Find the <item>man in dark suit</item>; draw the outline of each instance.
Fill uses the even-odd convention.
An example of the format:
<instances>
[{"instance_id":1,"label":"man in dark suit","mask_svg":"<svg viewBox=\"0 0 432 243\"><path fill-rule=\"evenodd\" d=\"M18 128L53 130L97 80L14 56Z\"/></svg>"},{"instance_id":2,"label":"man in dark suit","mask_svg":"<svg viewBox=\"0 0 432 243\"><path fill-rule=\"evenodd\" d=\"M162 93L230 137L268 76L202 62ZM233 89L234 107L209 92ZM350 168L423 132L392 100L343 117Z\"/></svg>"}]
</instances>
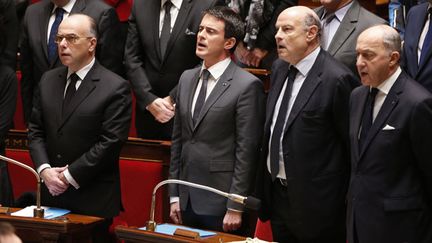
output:
<instances>
[{"instance_id":1,"label":"man in dark suit","mask_svg":"<svg viewBox=\"0 0 432 243\"><path fill-rule=\"evenodd\" d=\"M98 36L97 57L101 64L110 70L120 74L122 67L122 58L124 46L124 40L120 40L117 35L119 26L119 21L117 16L115 10L106 4L98 0L45 0L31 5L27 8L23 23L23 29L21 47L21 68L22 72L21 91L23 102L24 118L27 123L30 118L34 94L43 73L53 68L61 66L61 63L56 52L56 47L54 39L58 25L61 20L74 13L82 13L91 16L97 22Z\"/></svg>"},{"instance_id":2,"label":"man in dark suit","mask_svg":"<svg viewBox=\"0 0 432 243\"><path fill-rule=\"evenodd\" d=\"M3 43L0 43L2 50L0 50L2 54L0 57L0 65L5 65L9 66L12 70L16 70L16 59L17 55L18 35L19 31L18 24L18 20L15 7L15 1L11 0L0 0L0 25L1 27L0 32L2 32L2 38Z\"/></svg>"},{"instance_id":3,"label":"man in dark suit","mask_svg":"<svg viewBox=\"0 0 432 243\"><path fill-rule=\"evenodd\" d=\"M217 0L149 0L134 2L129 22L129 26L125 52L125 63L128 77L132 85L137 102L135 124L138 137L145 138L170 140L172 132L172 124L171 119L174 115L173 103L176 96L176 88L180 75L187 69L192 68L199 64L199 58L195 56L196 35L201 18L201 12L216 4ZM164 26L165 17L170 20L170 25Z\"/></svg>"},{"instance_id":4,"label":"man in dark suit","mask_svg":"<svg viewBox=\"0 0 432 243\"><path fill-rule=\"evenodd\" d=\"M432 0L428 0L430 2L417 5L412 7L407 16L407 23L405 31L405 36L406 36L403 48L402 64L402 68L412 78L424 86L428 90L432 93L432 78L431 80L432 72L432 42L431 13L430 15Z\"/></svg>"},{"instance_id":5,"label":"man in dark suit","mask_svg":"<svg viewBox=\"0 0 432 243\"><path fill-rule=\"evenodd\" d=\"M356 64L356 55L355 48L358 35L364 30L369 27L380 24L386 24L385 20L370 12L361 6L357 0L320 0L322 6L316 9L315 10L321 20L322 26L322 35L321 40L323 49L327 50L331 55L351 69L352 72L357 75Z\"/></svg>"},{"instance_id":6,"label":"man in dark suit","mask_svg":"<svg viewBox=\"0 0 432 243\"><path fill-rule=\"evenodd\" d=\"M127 138L131 114L131 93L128 82L99 64L95 57L95 51L97 47L96 26L95 21L88 16L80 14L70 16L61 23L56 38L60 60L67 67L60 67L46 72L42 77L36 94L31 119L29 123L29 149L35 167L44 181L42 189L42 200L45 205L69 209L74 213L103 217L106 220L93 231L93 240L100 242L107 242L108 228L114 216L118 215L121 205L121 200L118 159L121 147Z\"/></svg>"},{"instance_id":7,"label":"man in dark suit","mask_svg":"<svg viewBox=\"0 0 432 243\"><path fill-rule=\"evenodd\" d=\"M330 243L345 242L345 197L348 184L349 166L348 133L348 98L353 87L358 82L349 69L320 48L320 21L317 15L307 7L300 6L286 9L280 14L276 23L277 33L275 37L277 42L279 58L272 67L271 88L268 95L261 162L258 171L257 194L262 200L260 219L265 220L270 219L274 240L280 242L311 242Z\"/></svg>"},{"instance_id":8,"label":"man in dark suit","mask_svg":"<svg viewBox=\"0 0 432 243\"><path fill-rule=\"evenodd\" d=\"M410 242L423 243L432 242L432 166L431 162L432 154L430 138L432 137L432 95L400 69L399 64L401 44L399 33L389 26L382 25L367 29L359 37L356 48L358 55L357 65L363 85L352 92L350 103L350 136L352 169L348 201L347 231L349 243L377 243L388 242L397 243Z\"/></svg>"},{"instance_id":9,"label":"man in dark suit","mask_svg":"<svg viewBox=\"0 0 432 243\"><path fill-rule=\"evenodd\" d=\"M196 54L204 61L202 66L183 72L179 82L171 151L170 178L183 180L206 185L227 192L243 195L248 195L253 187L253 180L255 173L264 114L264 92L262 83L258 78L243 70L230 60L230 56L236 45L242 38L244 34L244 25L240 17L233 11L226 7L216 7L205 11L197 35ZM202 190L175 185L170 187L171 205L170 215L174 222L196 227L220 231L235 231L242 225L242 218L243 206L213 193Z\"/></svg>"}]
</instances>

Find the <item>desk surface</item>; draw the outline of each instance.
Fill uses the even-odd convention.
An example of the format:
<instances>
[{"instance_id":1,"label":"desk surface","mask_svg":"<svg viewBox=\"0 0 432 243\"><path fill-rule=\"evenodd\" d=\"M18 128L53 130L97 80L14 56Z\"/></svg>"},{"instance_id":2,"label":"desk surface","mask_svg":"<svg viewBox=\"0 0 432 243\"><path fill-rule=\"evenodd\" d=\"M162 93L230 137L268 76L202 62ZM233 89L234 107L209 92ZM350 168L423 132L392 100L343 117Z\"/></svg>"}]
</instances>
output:
<instances>
[{"instance_id":1,"label":"desk surface","mask_svg":"<svg viewBox=\"0 0 432 243\"><path fill-rule=\"evenodd\" d=\"M174 236L153 232L138 229L133 227L117 226L115 230L117 236L120 240L124 240L127 242L147 242L151 243L168 242L182 242L186 243L195 242L218 243L222 243L234 241L241 241L246 239L245 237L219 232L214 236L193 240L195 239L190 239L178 236Z\"/></svg>"}]
</instances>

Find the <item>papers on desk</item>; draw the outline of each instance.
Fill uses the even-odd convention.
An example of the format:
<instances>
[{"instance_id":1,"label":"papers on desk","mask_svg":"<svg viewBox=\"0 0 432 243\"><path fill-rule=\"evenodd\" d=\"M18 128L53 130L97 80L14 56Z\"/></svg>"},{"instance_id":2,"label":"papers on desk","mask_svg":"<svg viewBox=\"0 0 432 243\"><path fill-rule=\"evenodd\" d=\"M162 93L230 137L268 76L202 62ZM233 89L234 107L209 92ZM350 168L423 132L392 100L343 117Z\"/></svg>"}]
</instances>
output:
<instances>
[{"instance_id":1,"label":"papers on desk","mask_svg":"<svg viewBox=\"0 0 432 243\"><path fill-rule=\"evenodd\" d=\"M50 219L65 215L66 214L70 213L70 210L57 208L49 207L41 207L45 210L44 213L44 218L46 219ZM33 217L33 209L37 207L35 206L29 206L13 213L11 213L12 216L29 217Z\"/></svg>"},{"instance_id":2,"label":"papers on desk","mask_svg":"<svg viewBox=\"0 0 432 243\"><path fill-rule=\"evenodd\" d=\"M160 224L156 226L156 228L155 232L170 235L174 235L175 230L178 229L182 229L199 233L200 237L206 237L216 235L216 233L209 231L207 231L196 229L183 226L168 224ZM141 230L146 230L146 227L141 227L143 228L138 228Z\"/></svg>"}]
</instances>

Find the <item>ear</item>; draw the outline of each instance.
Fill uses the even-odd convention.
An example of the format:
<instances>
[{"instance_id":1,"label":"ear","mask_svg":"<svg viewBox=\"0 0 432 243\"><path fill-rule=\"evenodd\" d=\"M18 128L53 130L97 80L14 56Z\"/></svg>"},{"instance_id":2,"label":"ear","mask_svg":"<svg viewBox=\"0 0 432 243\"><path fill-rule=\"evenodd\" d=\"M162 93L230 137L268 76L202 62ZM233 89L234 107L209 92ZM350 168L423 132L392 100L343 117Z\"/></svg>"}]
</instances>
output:
<instances>
[{"instance_id":1,"label":"ear","mask_svg":"<svg viewBox=\"0 0 432 243\"><path fill-rule=\"evenodd\" d=\"M316 25L312 25L307 32L306 41L310 42L311 41L315 39L317 39L319 31L317 26Z\"/></svg>"},{"instance_id":2,"label":"ear","mask_svg":"<svg viewBox=\"0 0 432 243\"><path fill-rule=\"evenodd\" d=\"M391 66L397 65L399 63L400 57L400 53L396 51L393 51L390 55L390 62L389 62Z\"/></svg>"},{"instance_id":3,"label":"ear","mask_svg":"<svg viewBox=\"0 0 432 243\"><path fill-rule=\"evenodd\" d=\"M94 37L93 36L90 40L89 52L90 51L92 52L95 51L97 43L97 39Z\"/></svg>"},{"instance_id":4,"label":"ear","mask_svg":"<svg viewBox=\"0 0 432 243\"><path fill-rule=\"evenodd\" d=\"M236 43L236 39L234 37L230 37L232 38L228 38L225 42L224 45L224 49L227 50L229 50L234 47Z\"/></svg>"}]
</instances>

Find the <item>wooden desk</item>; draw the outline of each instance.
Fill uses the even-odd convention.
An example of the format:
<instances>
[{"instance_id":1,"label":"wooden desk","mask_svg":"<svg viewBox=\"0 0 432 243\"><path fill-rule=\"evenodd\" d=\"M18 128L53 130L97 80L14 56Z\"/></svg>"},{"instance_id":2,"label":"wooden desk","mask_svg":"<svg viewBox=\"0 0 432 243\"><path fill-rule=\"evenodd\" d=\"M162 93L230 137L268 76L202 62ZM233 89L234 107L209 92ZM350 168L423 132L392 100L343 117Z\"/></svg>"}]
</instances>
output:
<instances>
[{"instance_id":1,"label":"wooden desk","mask_svg":"<svg viewBox=\"0 0 432 243\"><path fill-rule=\"evenodd\" d=\"M239 236L219 232L214 236L208 237L201 239L196 240L178 236L174 236L153 232L142 230L137 229L137 228L121 226L116 226L115 232L118 238L119 239L129 243L135 242L150 243L188 243L192 242L219 243L224 243L234 241L242 241L247 238Z\"/></svg>"},{"instance_id":2,"label":"wooden desk","mask_svg":"<svg viewBox=\"0 0 432 243\"><path fill-rule=\"evenodd\" d=\"M89 216L73 214L69 214L55 219L46 219L12 216L10 215L0 214L0 221L8 222L15 227L17 235L21 238L23 242L39 242L62 242L69 243L78 242L82 243L91 242L91 229L103 220L101 218ZM12 208L10 212L14 212L20 210L17 208Z\"/></svg>"}]
</instances>

